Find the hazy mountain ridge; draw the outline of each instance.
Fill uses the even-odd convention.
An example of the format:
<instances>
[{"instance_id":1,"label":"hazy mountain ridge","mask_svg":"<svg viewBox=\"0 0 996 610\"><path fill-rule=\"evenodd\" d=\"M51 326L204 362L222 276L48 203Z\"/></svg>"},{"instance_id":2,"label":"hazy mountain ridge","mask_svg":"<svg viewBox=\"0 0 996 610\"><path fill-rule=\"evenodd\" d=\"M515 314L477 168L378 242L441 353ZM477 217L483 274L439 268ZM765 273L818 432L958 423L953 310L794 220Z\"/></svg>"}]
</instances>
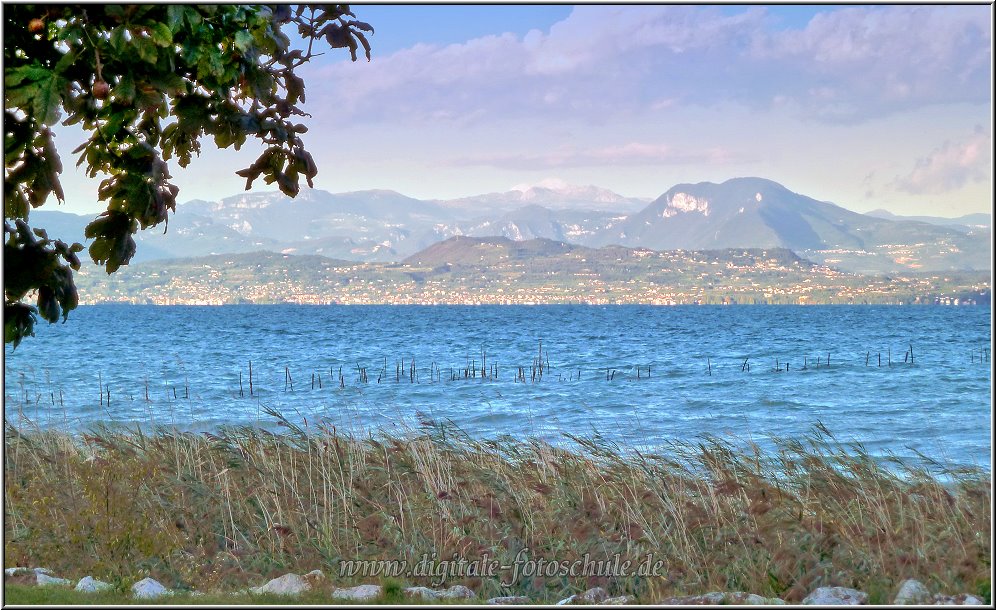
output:
<instances>
[{"instance_id":1,"label":"hazy mountain ridge","mask_svg":"<svg viewBox=\"0 0 996 610\"><path fill-rule=\"evenodd\" d=\"M967 303L988 304L988 277L979 272L945 274L943 278L926 276L866 276L844 273L807 261L785 248L662 252L613 246L594 248L541 239L517 241L502 237L479 238L459 236L435 244L400 263L377 263L337 260L321 256L257 252L148 262L131 265L110 276L89 265L77 277L83 303L116 302L177 304L272 303L435 304L636 303L669 304L736 303L930 303L942 298Z\"/></svg>"},{"instance_id":2,"label":"hazy mountain ridge","mask_svg":"<svg viewBox=\"0 0 996 610\"><path fill-rule=\"evenodd\" d=\"M723 183L678 184L650 203L602 189L549 183L461 199L421 201L387 189L332 194L322 190L306 190L293 200L275 192L246 193L214 202L196 200L180 205L170 221L169 232L140 232L136 261L262 250L294 254L312 254L357 261L385 262L402 260L442 240L461 235L480 237L499 236L519 241L540 238L593 247L615 245L666 250L703 250L729 248L788 248L807 259L862 273L990 269L991 227L962 225L945 226L902 218L890 219L855 212L793 192L776 182L760 178L734 178ZM82 228L90 218L40 210L31 214L35 226L54 227L49 234L70 241L82 241Z\"/></svg>"},{"instance_id":3,"label":"hazy mountain ridge","mask_svg":"<svg viewBox=\"0 0 996 610\"><path fill-rule=\"evenodd\" d=\"M906 221L919 222L955 228L964 232L969 232L975 229L992 229L992 215L987 213L974 213L952 218L932 216L911 216L897 215L883 209L876 209L864 214L868 216L895 221Z\"/></svg>"}]
</instances>

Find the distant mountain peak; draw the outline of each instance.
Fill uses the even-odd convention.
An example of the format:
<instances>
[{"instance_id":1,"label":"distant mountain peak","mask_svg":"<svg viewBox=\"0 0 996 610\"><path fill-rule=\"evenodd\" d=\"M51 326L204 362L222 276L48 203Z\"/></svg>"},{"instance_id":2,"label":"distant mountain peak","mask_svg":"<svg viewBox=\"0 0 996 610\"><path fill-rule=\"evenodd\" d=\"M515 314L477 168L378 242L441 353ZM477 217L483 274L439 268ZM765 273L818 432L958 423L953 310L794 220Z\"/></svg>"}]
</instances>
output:
<instances>
[{"instance_id":1,"label":"distant mountain peak","mask_svg":"<svg viewBox=\"0 0 996 610\"><path fill-rule=\"evenodd\" d=\"M519 184L512 187L508 193L521 193L521 201L548 200L551 196L563 199L582 200L594 203L615 203L625 200L626 197L607 189L591 185L572 185L559 178L548 178L534 184Z\"/></svg>"},{"instance_id":2,"label":"distant mountain peak","mask_svg":"<svg viewBox=\"0 0 996 610\"><path fill-rule=\"evenodd\" d=\"M558 178L547 178L545 179L533 184L519 184L512 187L508 190L513 191L525 192L537 187L552 190L564 190L574 188L570 184L563 180Z\"/></svg>"}]
</instances>

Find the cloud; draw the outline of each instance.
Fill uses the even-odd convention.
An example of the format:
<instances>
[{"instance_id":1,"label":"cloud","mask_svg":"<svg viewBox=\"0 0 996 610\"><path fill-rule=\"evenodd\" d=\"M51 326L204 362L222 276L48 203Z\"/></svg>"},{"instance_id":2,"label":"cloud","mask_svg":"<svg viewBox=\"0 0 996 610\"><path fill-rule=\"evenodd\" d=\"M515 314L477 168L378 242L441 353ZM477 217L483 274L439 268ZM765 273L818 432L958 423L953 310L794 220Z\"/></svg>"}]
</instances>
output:
<instances>
[{"instance_id":1,"label":"cloud","mask_svg":"<svg viewBox=\"0 0 996 610\"><path fill-rule=\"evenodd\" d=\"M754 41L750 55L758 62L778 69L797 80L796 87L786 79L779 79L780 95L795 102L820 118L851 121L939 103L963 102L980 103L991 101L991 79L990 66L992 51L991 8L976 6L894 6L890 7L851 7L817 14L803 29L759 36Z\"/></svg>"},{"instance_id":2,"label":"cloud","mask_svg":"<svg viewBox=\"0 0 996 610\"><path fill-rule=\"evenodd\" d=\"M925 157L918 159L913 170L907 176L897 177L892 185L899 190L913 194L937 194L958 190L970 182L991 181L992 138L978 126L971 136L955 142L947 141Z\"/></svg>"},{"instance_id":3,"label":"cloud","mask_svg":"<svg viewBox=\"0 0 996 610\"><path fill-rule=\"evenodd\" d=\"M587 149L565 147L540 153L480 155L460 158L452 161L452 165L473 165L491 166L505 169L528 170L603 166L674 165L699 164L725 164L750 160L721 147L698 150L686 150L663 145L631 142L626 144Z\"/></svg>"},{"instance_id":4,"label":"cloud","mask_svg":"<svg viewBox=\"0 0 996 610\"><path fill-rule=\"evenodd\" d=\"M309 99L322 99L322 112L353 120L481 121L526 115L604 121L636 113L665 115L683 106L710 106L731 103L762 109L778 106L817 120L853 122L932 104L955 102L981 103L991 100L991 8L987 6L897 6L829 8L800 29L778 29L768 10L755 7L733 15L711 6L579 6L547 32L534 30L521 37L508 33L445 46L420 44L368 62L340 62L308 70Z\"/></svg>"}]
</instances>

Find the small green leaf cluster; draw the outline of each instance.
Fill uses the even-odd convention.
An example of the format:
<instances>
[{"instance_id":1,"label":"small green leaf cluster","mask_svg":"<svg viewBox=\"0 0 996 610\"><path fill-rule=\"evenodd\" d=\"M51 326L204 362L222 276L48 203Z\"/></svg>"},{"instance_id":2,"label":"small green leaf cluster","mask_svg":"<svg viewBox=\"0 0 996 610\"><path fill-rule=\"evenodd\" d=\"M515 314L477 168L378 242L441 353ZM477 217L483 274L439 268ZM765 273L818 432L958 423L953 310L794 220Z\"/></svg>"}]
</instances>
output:
<instances>
[{"instance_id":1,"label":"small green leaf cluster","mask_svg":"<svg viewBox=\"0 0 996 610\"><path fill-rule=\"evenodd\" d=\"M86 227L90 258L111 273L130 262L136 251L135 232L168 222L169 212L175 211L178 188L172 183L167 162L173 159L184 168L200 153L202 139L211 138L218 147L239 149L252 136L267 145L258 160L237 174L246 178L247 190L259 177L292 198L298 193L302 176L311 187L318 168L300 136L308 130L297 118L304 116L305 82L294 70L315 56L314 43L321 40L334 48L348 48L354 62L360 45L370 59L370 46L364 33L374 31L368 24L357 21L347 5L201 5L165 4L80 6L13 4L4 10L4 125L5 159L4 200L5 342L17 343L31 333L38 314L50 322L67 315L77 302L72 272L80 267L75 255L83 247L36 237L28 225L30 210L44 204L52 194L61 203L65 197L58 178L63 168L50 127L61 120L63 125L79 125L89 137L73 152L89 177L104 176L96 194L108 209ZM308 47L294 50L284 26L295 28ZM23 302L37 294L36 305Z\"/></svg>"}]
</instances>

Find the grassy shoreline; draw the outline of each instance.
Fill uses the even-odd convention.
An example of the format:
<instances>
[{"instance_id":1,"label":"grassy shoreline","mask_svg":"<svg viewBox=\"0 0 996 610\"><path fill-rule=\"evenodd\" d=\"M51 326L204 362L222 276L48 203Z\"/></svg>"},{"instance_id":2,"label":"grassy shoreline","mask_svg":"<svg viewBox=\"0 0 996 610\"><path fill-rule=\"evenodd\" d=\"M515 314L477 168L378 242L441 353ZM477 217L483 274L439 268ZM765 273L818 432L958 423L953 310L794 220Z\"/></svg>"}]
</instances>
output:
<instances>
[{"instance_id":1,"label":"grassy shoreline","mask_svg":"<svg viewBox=\"0 0 996 610\"><path fill-rule=\"evenodd\" d=\"M442 586L465 584L482 598L523 594L538 602L553 602L594 585L648 604L668 596L719 591L745 591L797 603L815 587L839 585L866 591L872 603L888 603L902 579L917 578L935 592L973 592L990 600L991 473L982 470L954 469L942 472L898 463L882 464L857 446L840 444L822 425L804 439L776 441L775 451L713 438L673 443L651 454L621 449L598 438L572 437L578 448L568 450L535 440L476 440L449 424L434 423L402 435L355 438L319 424L305 429L281 418L281 434L250 427L230 427L214 433L189 433L160 428L148 433L94 428L77 435L5 426L5 556L8 566L43 566L70 580L90 575L124 589L147 575L174 589L219 592L259 585L283 573L322 570L337 587L380 581L385 574L342 576L338 570L347 560L406 560L411 568L425 557L497 560L502 566L520 565L517 579L507 570L496 577L451 575ZM639 565L649 556L662 567L654 573L618 576L525 575L521 558L566 564L584 559ZM437 586L440 578L408 573L388 575L405 585Z\"/></svg>"}]
</instances>

